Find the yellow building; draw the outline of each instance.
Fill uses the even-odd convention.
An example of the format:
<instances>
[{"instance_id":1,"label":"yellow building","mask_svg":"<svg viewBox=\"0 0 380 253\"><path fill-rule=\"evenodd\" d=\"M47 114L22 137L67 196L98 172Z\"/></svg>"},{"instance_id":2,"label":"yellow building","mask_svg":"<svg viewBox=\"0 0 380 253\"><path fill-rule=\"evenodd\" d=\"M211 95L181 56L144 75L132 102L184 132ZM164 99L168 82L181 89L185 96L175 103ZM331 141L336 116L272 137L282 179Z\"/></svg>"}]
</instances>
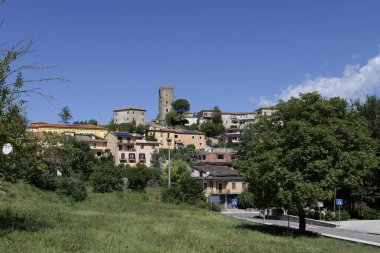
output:
<instances>
[{"instance_id":1,"label":"yellow building","mask_svg":"<svg viewBox=\"0 0 380 253\"><path fill-rule=\"evenodd\" d=\"M63 134L67 133L84 134L91 134L97 136L104 139L108 132L108 129L104 127L93 125L75 125L55 124L43 122L33 122L27 127L27 131L38 133L42 133L44 132L48 133Z\"/></svg>"},{"instance_id":2,"label":"yellow building","mask_svg":"<svg viewBox=\"0 0 380 253\"><path fill-rule=\"evenodd\" d=\"M171 140L171 144L170 148L172 149L180 147L185 147L189 145L194 145L195 149L200 150L205 148L206 144L205 135L204 133L192 130L177 129L171 128L165 128L161 129L155 129L149 130L148 135L153 137L159 144L159 148L169 149L167 138Z\"/></svg>"}]
</instances>

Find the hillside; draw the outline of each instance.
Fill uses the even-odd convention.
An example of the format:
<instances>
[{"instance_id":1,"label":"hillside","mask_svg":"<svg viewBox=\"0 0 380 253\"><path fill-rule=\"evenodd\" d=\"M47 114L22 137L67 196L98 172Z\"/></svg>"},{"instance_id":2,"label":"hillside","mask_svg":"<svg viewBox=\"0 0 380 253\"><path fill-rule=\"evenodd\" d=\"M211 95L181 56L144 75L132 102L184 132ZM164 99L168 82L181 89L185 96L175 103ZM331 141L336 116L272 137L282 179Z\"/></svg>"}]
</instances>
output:
<instances>
[{"instance_id":1,"label":"hillside","mask_svg":"<svg viewBox=\"0 0 380 253\"><path fill-rule=\"evenodd\" d=\"M50 192L45 192L24 183L12 184L1 182L0 189L8 194L0 197L0 252L362 252L377 252L378 248L336 240L319 237L293 237L280 234L275 236L268 230L259 225L254 225L195 207L171 205L159 202L159 188L149 188L145 194L134 193L127 190L121 193L103 194L90 194L90 199L81 203L73 203Z\"/></svg>"}]
</instances>

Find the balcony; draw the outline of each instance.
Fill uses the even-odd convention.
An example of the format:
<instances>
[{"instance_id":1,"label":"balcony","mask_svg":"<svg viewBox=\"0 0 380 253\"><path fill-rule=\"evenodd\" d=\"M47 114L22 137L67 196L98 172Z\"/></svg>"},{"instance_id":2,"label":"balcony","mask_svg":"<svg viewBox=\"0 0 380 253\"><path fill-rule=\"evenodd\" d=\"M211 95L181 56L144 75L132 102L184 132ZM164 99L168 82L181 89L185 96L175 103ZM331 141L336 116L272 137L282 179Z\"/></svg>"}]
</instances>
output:
<instances>
[{"instance_id":1,"label":"balcony","mask_svg":"<svg viewBox=\"0 0 380 253\"><path fill-rule=\"evenodd\" d=\"M117 142L118 144L127 143L127 144L131 143L131 140L122 139L118 139Z\"/></svg>"}]
</instances>

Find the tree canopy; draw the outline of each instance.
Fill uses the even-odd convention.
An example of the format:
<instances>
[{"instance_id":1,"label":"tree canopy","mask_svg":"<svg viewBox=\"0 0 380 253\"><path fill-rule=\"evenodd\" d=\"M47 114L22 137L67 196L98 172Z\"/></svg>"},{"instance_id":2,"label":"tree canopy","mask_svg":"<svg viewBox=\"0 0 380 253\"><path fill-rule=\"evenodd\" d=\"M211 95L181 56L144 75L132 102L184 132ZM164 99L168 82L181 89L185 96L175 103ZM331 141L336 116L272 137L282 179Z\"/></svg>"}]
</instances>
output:
<instances>
[{"instance_id":1,"label":"tree canopy","mask_svg":"<svg viewBox=\"0 0 380 253\"><path fill-rule=\"evenodd\" d=\"M177 99L172 103L172 107L173 111L174 111L178 114L183 114L190 111L190 103L185 99Z\"/></svg>"},{"instance_id":2,"label":"tree canopy","mask_svg":"<svg viewBox=\"0 0 380 253\"><path fill-rule=\"evenodd\" d=\"M63 107L60 113L58 114L61 119L61 122L67 125L69 124L71 119L73 118L70 110L68 106L64 106L66 107Z\"/></svg>"},{"instance_id":3,"label":"tree canopy","mask_svg":"<svg viewBox=\"0 0 380 253\"><path fill-rule=\"evenodd\" d=\"M373 140L370 136L365 120L355 112L349 110L347 102L343 99L337 98L326 99L317 93L300 94L300 98L291 98L288 102L280 101L276 108L278 111L271 116L262 116L257 123L246 129L253 134L245 134L253 140L247 139L242 148L241 160L237 165L240 170L244 172L250 190L254 195L254 200L257 207L265 208L277 206L296 209L300 218L300 230L305 231L305 214L304 209L318 201L332 201L335 187L353 192L360 191L364 184L365 176L372 173L377 164Z\"/></svg>"}]
</instances>

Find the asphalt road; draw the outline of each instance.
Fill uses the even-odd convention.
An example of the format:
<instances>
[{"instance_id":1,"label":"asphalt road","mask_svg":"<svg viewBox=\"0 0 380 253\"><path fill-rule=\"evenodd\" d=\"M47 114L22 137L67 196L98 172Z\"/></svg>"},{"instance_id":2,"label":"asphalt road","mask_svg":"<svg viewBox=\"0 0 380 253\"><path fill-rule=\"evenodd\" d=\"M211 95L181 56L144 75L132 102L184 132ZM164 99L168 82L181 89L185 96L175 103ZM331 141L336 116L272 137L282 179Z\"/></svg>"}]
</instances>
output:
<instances>
[{"instance_id":1,"label":"asphalt road","mask_svg":"<svg viewBox=\"0 0 380 253\"><path fill-rule=\"evenodd\" d=\"M347 227L333 228L319 226L313 225L307 225L305 230L317 233L324 236L329 237L346 240L350 241L363 243L380 247L380 234L374 234L370 232L365 232L363 228L362 231L356 231L348 229ZM237 218L250 221L257 223L264 224L263 219L257 218L253 218L260 214L257 212L247 212L243 210L238 211L223 212L223 214ZM269 225L273 225L285 227L288 227L288 221L266 219L265 224ZM290 222L290 227L298 229L298 223ZM361 226L356 226L356 230L360 227Z\"/></svg>"}]
</instances>

